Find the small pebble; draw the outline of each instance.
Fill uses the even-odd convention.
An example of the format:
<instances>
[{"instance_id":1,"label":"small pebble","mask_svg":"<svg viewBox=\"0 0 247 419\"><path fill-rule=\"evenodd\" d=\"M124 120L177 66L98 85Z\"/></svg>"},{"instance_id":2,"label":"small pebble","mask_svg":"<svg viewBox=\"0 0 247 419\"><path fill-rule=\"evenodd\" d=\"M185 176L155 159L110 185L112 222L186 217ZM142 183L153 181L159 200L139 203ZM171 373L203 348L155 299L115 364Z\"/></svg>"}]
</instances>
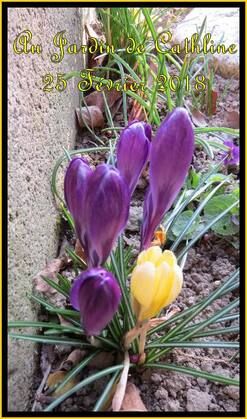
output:
<instances>
[{"instance_id":1,"label":"small pebble","mask_svg":"<svg viewBox=\"0 0 247 419\"><path fill-rule=\"evenodd\" d=\"M162 388L158 389L155 393L155 397L158 399L167 399L168 397L168 391L166 389Z\"/></svg>"}]
</instances>

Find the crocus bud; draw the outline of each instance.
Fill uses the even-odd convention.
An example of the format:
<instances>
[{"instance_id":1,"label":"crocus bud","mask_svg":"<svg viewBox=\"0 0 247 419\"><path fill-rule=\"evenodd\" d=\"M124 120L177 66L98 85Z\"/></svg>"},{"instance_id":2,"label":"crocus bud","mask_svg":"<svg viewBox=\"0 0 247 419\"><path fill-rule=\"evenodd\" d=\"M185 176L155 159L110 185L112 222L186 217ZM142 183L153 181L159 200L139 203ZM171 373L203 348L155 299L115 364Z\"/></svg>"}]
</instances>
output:
<instances>
[{"instance_id":1,"label":"crocus bud","mask_svg":"<svg viewBox=\"0 0 247 419\"><path fill-rule=\"evenodd\" d=\"M156 228L160 223L165 213L169 210L184 182L192 159L194 148L194 136L192 124L187 111L183 108L176 108L168 115L157 131L155 138L152 143L150 154L150 185L145 197L143 222L141 230L141 249L149 247Z\"/></svg>"},{"instance_id":2,"label":"crocus bud","mask_svg":"<svg viewBox=\"0 0 247 419\"><path fill-rule=\"evenodd\" d=\"M75 229L84 249L85 245L83 240L85 233L85 202L86 190L89 178L93 172L87 162L82 158L76 157L70 162L66 172L64 183L64 190L65 200L67 205L70 212L73 217L75 224Z\"/></svg>"},{"instance_id":3,"label":"crocus bud","mask_svg":"<svg viewBox=\"0 0 247 419\"><path fill-rule=\"evenodd\" d=\"M121 292L117 281L111 273L102 268L94 268L82 272L75 280L70 293L70 300L72 305L75 309L80 311L82 325L88 335L98 335L112 319L118 308L121 297Z\"/></svg>"},{"instance_id":4,"label":"crocus bud","mask_svg":"<svg viewBox=\"0 0 247 419\"><path fill-rule=\"evenodd\" d=\"M137 264L132 273L130 287L131 291L132 307L138 321L143 321L151 318L157 315L161 309L172 303L176 299L182 288L183 278L182 270L177 264L176 258L172 251L166 250L162 253L161 247L154 246L141 252L138 257Z\"/></svg>"},{"instance_id":5,"label":"crocus bud","mask_svg":"<svg viewBox=\"0 0 247 419\"><path fill-rule=\"evenodd\" d=\"M130 202L129 188L126 182L117 169L111 166L104 164L98 166L94 172L82 158L75 158L70 163L67 170L65 178L65 199L69 209L73 217L77 234L84 251L89 268L102 265L106 260L110 253L117 237L123 229L127 221Z\"/></svg>"},{"instance_id":6,"label":"crocus bud","mask_svg":"<svg viewBox=\"0 0 247 419\"><path fill-rule=\"evenodd\" d=\"M144 168L148 158L150 145L151 135L151 126L143 122L139 121L133 121L122 131L117 147L117 167L129 186L130 194L133 193L139 178Z\"/></svg>"},{"instance_id":7,"label":"crocus bud","mask_svg":"<svg viewBox=\"0 0 247 419\"><path fill-rule=\"evenodd\" d=\"M96 169L93 174L89 179L85 205L86 223L86 233L84 239L86 246L86 253L89 266L100 266L105 262L110 253L116 239L122 231L127 223L130 201L128 186L117 169L106 164L100 164Z\"/></svg>"}]
</instances>

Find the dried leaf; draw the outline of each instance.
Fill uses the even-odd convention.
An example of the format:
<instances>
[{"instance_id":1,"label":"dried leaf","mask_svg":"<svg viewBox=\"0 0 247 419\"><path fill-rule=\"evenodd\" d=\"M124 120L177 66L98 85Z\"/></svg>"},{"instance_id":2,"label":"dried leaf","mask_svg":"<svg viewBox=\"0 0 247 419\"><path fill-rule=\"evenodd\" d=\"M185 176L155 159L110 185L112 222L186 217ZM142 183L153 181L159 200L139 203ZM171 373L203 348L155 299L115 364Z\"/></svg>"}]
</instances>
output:
<instances>
[{"instance_id":1,"label":"dried leaf","mask_svg":"<svg viewBox=\"0 0 247 419\"><path fill-rule=\"evenodd\" d=\"M89 106L97 106L102 112L104 108L104 101L102 93L95 90L87 96L85 97L85 101L88 107Z\"/></svg>"},{"instance_id":2,"label":"dried leaf","mask_svg":"<svg viewBox=\"0 0 247 419\"><path fill-rule=\"evenodd\" d=\"M235 129L239 129L240 122L239 113L240 112L234 111L228 111L226 112L225 113L225 117L226 121L225 126Z\"/></svg>"},{"instance_id":3,"label":"dried leaf","mask_svg":"<svg viewBox=\"0 0 247 419\"><path fill-rule=\"evenodd\" d=\"M151 88L152 88L154 84L154 78L156 78L158 73L158 66L157 62L156 62L151 59L149 63L150 71L149 70L148 75L147 86Z\"/></svg>"},{"instance_id":4,"label":"dried leaf","mask_svg":"<svg viewBox=\"0 0 247 419\"><path fill-rule=\"evenodd\" d=\"M193 122L195 126L199 127L203 127L207 126L207 121L206 123L205 115L201 112L195 108L192 108L191 111L191 117Z\"/></svg>"},{"instance_id":5,"label":"dried leaf","mask_svg":"<svg viewBox=\"0 0 247 419\"><path fill-rule=\"evenodd\" d=\"M93 358L89 364L89 367L98 369L96 368L103 369L112 366L114 363L114 354L110 352L101 352Z\"/></svg>"},{"instance_id":6,"label":"dried leaf","mask_svg":"<svg viewBox=\"0 0 247 419\"><path fill-rule=\"evenodd\" d=\"M95 31L95 29L92 24L85 24L85 29L87 34L89 38L94 38L98 39L99 37L99 36Z\"/></svg>"},{"instance_id":7,"label":"dried leaf","mask_svg":"<svg viewBox=\"0 0 247 419\"><path fill-rule=\"evenodd\" d=\"M213 115L216 114L217 100L218 96L218 92L213 90L211 92L211 112Z\"/></svg>"},{"instance_id":8,"label":"dried leaf","mask_svg":"<svg viewBox=\"0 0 247 419\"><path fill-rule=\"evenodd\" d=\"M97 106L103 112L105 107L104 100L102 92L95 91L91 93L85 98L86 105L90 106ZM113 110L115 103L122 99L122 95L121 92L117 91L116 89L112 89L112 90L105 92L106 98L109 107L113 112Z\"/></svg>"},{"instance_id":9,"label":"dried leaf","mask_svg":"<svg viewBox=\"0 0 247 419\"><path fill-rule=\"evenodd\" d=\"M126 351L125 354L124 363L124 367L119 381L116 388L116 391L113 398L112 403L112 410L115 411L120 411L124 398L125 394L128 377L130 362L128 351Z\"/></svg>"},{"instance_id":10,"label":"dried leaf","mask_svg":"<svg viewBox=\"0 0 247 419\"><path fill-rule=\"evenodd\" d=\"M147 120L145 110L141 104L136 100L133 103L133 104L128 120L130 122L137 119L143 121Z\"/></svg>"},{"instance_id":11,"label":"dried leaf","mask_svg":"<svg viewBox=\"0 0 247 419\"><path fill-rule=\"evenodd\" d=\"M47 380L47 385L50 389L51 388L60 384L65 378L68 373L66 372L68 371L62 371L58 370L60 371L54 371L56 372L50 374ZM56 390L51 393L51 394L53 397L57 397L65 393L74 387L78 382L78 378L73 378L58 391Z\"/></svg>"},{"instance_id":12,"label":"dried leaf","mask_svg":"<svg viewBox=\"0 0 247 419\"><path fill-rule=\"evenodd\" d=\"M126 387L125 395L122 404L121 411L147 411L147 409L144 404L140 396L139 391L136 386L132 383L128 383Z\"/></svg>"},{"instance_id":13,"label":"dried leaf","mask_svg":"<svg viewBox=\"0 0 247 419\"><path fill-rule=\"evenodd\" d=\"M84 251L81 245L79 240L77 238L75 246L75 251L76 255L80 257L81 260L85 262L86 259Z\"/></svg>"},{"instance_id":14,"label":"dried leaf","mask_svg":"<svg viewBox=\"0 0 247 419\"><path fill-rule=\"evenodd\" d=\"M70 355L68 356L67 360L72 362L74 366L80 362L81 362L81 361L84 357L86 353L86 351L82 351L82 350L77 349L73 351L72 351Z\"/></svg>"},{"instance_id":15,"label":"dried leaf","mask_svg":"<svg viewBox=\"0 0 247 419\"><path fill-rule=\"evenodd\" d=\"M73 323L72 323L66 319L62 318L64 317L59 314L56 315L58 316L60 323L60 325L65 326L71 326L69 327L73 326Z\"/></svg>"},{"instance_id":16,"label":"dried leaf","mask_svg":"<svg viewBox=\"0 0 247 419\"><path fill-rule=\"evenodd\" d=\"M178 312L180 311L179 307L172 307L170 311L168 310L165 316L163 316L159 318L155 318L149 319L147 323L141 324L137 324L130 330L125 334L124 339L124 346L127 350L130 346L134 339L138 338L140 336L145 332L160 324L161 324L166 321Z\"/></svg>"},{"instance_id":17,"label":"dried leaf","mask_svg":"<svg viewBox=\"0 0 247 419\"><path fill-rule=\"evenodd\" d=\"M39 292L41 292L47 295L51 295L56 293L57 291L49 285L44 281L43 277L48 277L52 279L55 279L58 272L62 270L65 266L65 259L63 258L57 258L51 260L42 271L41 271L33 278L35 286L35 290Z\"/></svg>"},{"instance_id":18,"label":"dried leaf","mask_svg":"<svg viewBox=\"0 0 247 419\"><path fill-rule=\"evenodd\" d=\"M62 370L69 371L76 365L80 362L81 362L84 357L86 353L86 351L82 351L82 350L77 349L73 351L72 351L68 357L62 362L59 369L60 371Z\"/></svg>"},{"instance_id":19,"label":"dried leaf","mask_svg":"<svg viewBox=\"0 0 247 419\"><path fill-rule=\"evenodd\" d=\"M105 123L103 115L101 109L97 106L87 106L89 107L76 108L76 113L80 127L84 127L85 125L84 120L88 126L92 128L103 127Z\"/></svg>"}]
</instances>

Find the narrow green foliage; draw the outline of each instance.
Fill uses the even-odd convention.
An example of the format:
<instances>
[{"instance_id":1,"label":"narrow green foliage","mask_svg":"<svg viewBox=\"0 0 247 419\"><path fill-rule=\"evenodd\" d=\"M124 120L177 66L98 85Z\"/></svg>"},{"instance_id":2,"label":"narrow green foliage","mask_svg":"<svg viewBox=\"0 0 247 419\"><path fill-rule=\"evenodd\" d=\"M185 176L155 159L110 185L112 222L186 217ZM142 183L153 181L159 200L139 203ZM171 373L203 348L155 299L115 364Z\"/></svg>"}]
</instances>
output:
<instances>
[{"instance_id":1,"label":"narrow green foliage","mask_svg":"<svg viewBox=\"0 0 247 419\"><path fill-rule=\"evenodd\" d=\"M145 366L152 368L164 369L170 371L183 373L190 376L204 378L210 381L216 382L228 385L233 385L237 386L239 385L239 381L229 378L213 374L195 369L187 367L183 367L172 363L171 364L165 363L156 363L148 362Z\"/></svg>"},{"instance_id":2,"label":"narrow green foliage","mask_svg":"<svg viewBox=\"0 0 247 419\"><path fill-rule=\"evenodd\" d=\"M103 370L92 375L88 377L79 383L70 390L60 396L47 407L44 410L44 412L48 412L53 410L56 407L62 402L73 394L80 390L84 387L101 378L108 375L117 372L115 371L120 371L124 368L122 364L121 365L117 365Z\"/></svg>"}]
</instances>

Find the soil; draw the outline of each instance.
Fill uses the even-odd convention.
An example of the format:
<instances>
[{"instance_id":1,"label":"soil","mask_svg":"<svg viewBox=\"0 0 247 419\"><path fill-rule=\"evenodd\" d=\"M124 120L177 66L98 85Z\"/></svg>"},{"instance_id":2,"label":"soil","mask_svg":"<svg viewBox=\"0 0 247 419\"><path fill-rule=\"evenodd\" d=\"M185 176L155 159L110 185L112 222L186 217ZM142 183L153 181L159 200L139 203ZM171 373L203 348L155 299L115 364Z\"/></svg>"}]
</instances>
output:
<instances>
[{"instance_id":1,"label":"soil","mask_svg":"<svg viewBox=\"0 0 247 419\"><path fill-rule=\"evenodd\" d=\"M139 372L130 372L129 381L134 383L140 391L142 399L149 412L199 412L203 411L220 412L239 412L239 388L234 386L228 386L208 381L203 378L194 378L183 374L154 369L145 369ZM235 269L238 264L238 251L221 239L217 238L213 233L207 239L203 239L195 248L190 250L184 269L184 287L175 304L182 310L195 304L219 286L222 281L226 280ZM187 350L175 349L163 360L167 362L173 362L180 365L195 368L223 376L238 379L239 375L239 358L231 359L235 354L236 350L213 349L191 349ZM92 385L85 388L63 402L56 410L62 412L86 412L91 411L96 401L106 384L106 379L102 378ZM53 347L43 345L41 353L41 371L46 371L48 363L52 363L52 370L56 369L60 364L72 351L73 347L60 345ZM215 302L196 319L204 318L223 307L227 306L234 296L230 293ZM96 372L95 366L86 368L80 378L82 379ZM99 362L100 366L105 361L105 367L110 365L108 357L105 355ZM238 341L238 334L227 335L227 340ZM236 324L236 320L228 321L227 326L232 326ZM226 323L219 323L216 327L225 327ZM226 339L226 335L217 337L222 340Z\"/></svg>"},{"instance_id":2,"label":"soil","mask_svg":"<svg viewBox=\"0 0 247 419\"><path fill-rule=\"evenodd\" d=\"M157 370L145 369L138 373L130 371L129 381L135 383L141 393L141 397L149 412L239 412L239 389L234 386L228 386L210 382L202 378L195 378L178 373ZM238 252L228 241L210 232L189 252L184 269L184 285L180 295L174 304L182 310L195 304L214 290L234 271L239 262ZM239 375L239 360L236 350L212 349L175 349L165 358L165 362L172 362L185 366L196 368L216 374L237 379ZM216 74L215 79L215 87L218 91L217 113L211 117L204 116L209 125L219 126L227 126L226 112L239 110L239 88L237 80L233 80L224 93L226 81ZM139 247L139 229L142 212L143 195L148 184L148 176L144 173L138 185L132 201L129 221L127 225L124 240L127 245L132 245L137 255ZM69 398L62 403L56 410L62 412L86 412L91 411L106 383L106 379L101 379L89 387L84 388L74 396ZM43 345L41 349L40 364L40 373L37 377L37 388L50 362L53 370L55 370L65 357L74 349L68 346L47 346ZM203 312L202 318L227 305L234 298L231 292L215 302ZM211 161L202 150L198 148L194 162L195 170L206 170ZM79 131L78 136L77 147L92 146L89 133ZM223 334L217 339L238 341L238 334L227 335ZM92 374L96 371L95 367L89 367L84 370L81 378ZM99 153L93 163L95 165L102 160L102 153ZM122 125L122 115L118 113L117 117L119 126ZM236 320L228 322L227 326L232 326L236 324ZM42 404L37 403L36 410L42 409ZM220 323L217 327L224 327L227 323ZM206 339L216 340L214 336Z\"/></svg>"}]
</instances>

